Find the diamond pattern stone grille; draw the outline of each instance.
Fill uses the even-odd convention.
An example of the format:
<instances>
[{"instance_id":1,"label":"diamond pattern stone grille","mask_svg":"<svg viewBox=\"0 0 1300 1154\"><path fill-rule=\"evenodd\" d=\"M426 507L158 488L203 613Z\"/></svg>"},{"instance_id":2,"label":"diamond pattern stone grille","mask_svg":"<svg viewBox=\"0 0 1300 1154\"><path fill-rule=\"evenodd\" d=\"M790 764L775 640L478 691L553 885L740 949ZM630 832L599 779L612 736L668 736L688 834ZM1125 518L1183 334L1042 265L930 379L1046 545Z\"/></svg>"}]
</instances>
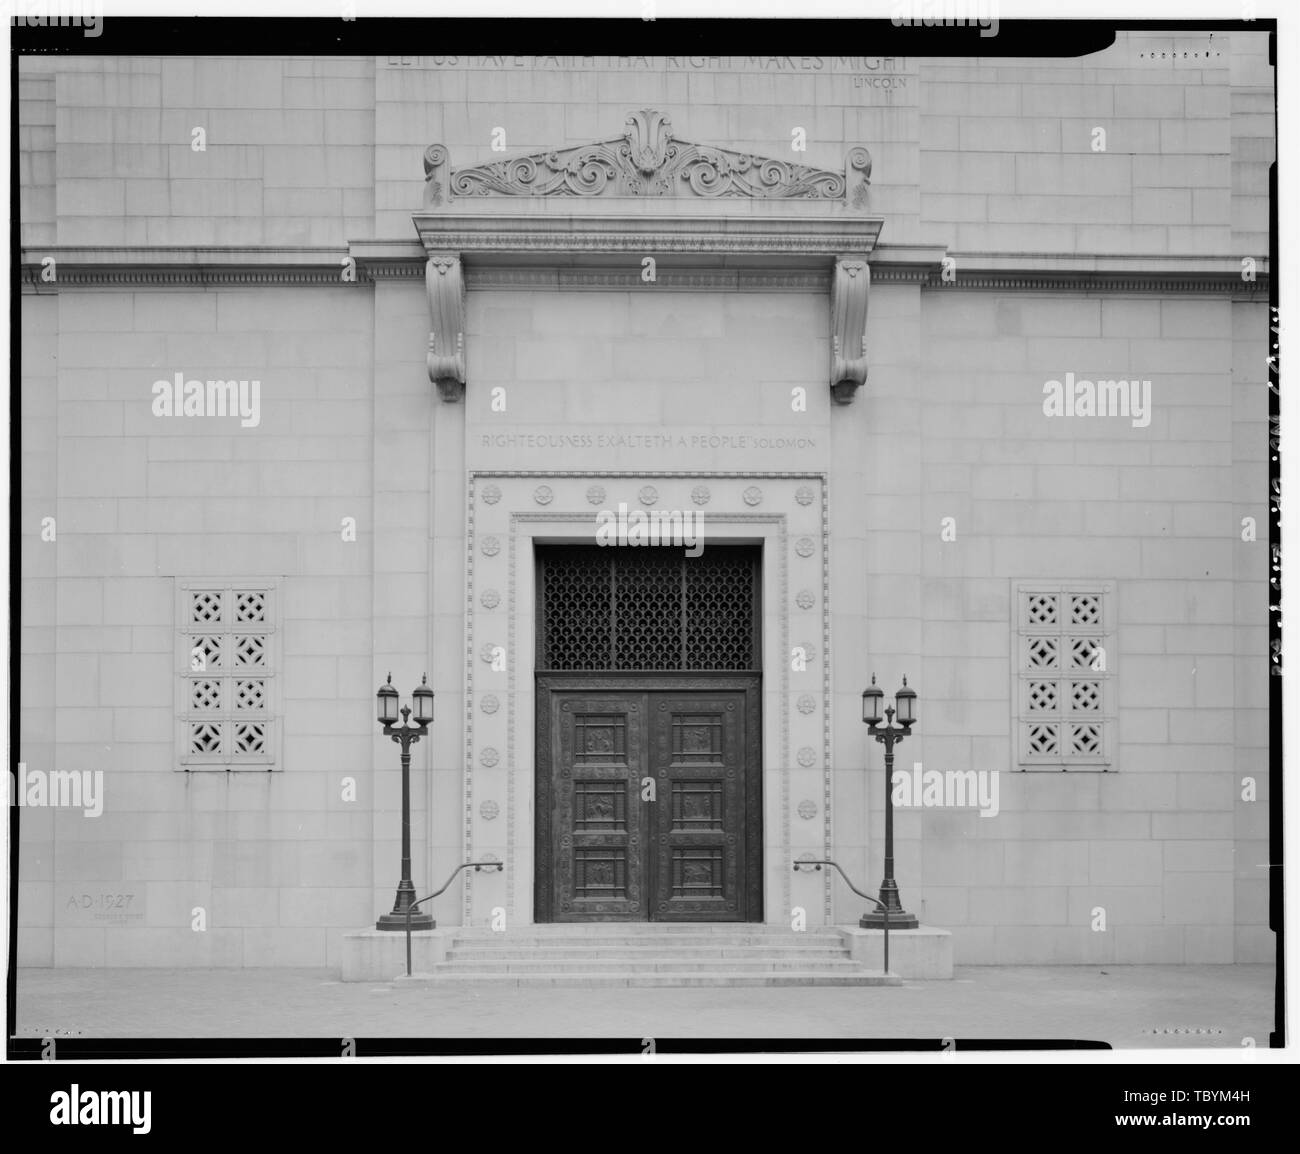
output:
<instances>
[{"instance_id":1,"label":"diamond pattern stone grille","mask_svg":"<svg viewBox=\"0 0 1300 1154\"><path fill-rule=\"evenodd\" d=\"M1058 726L1053 724L1034 724L1029 727L1029 744L1032 751L1036 754L1042 756L1056 755L1059 751Z\"/></svg>"},{"instance_id":2,"label":"diamond pattern stone grille","mask_svg":"<svg viewBox=\"0 0 1300 1154\"><path fill-rule=\"evenodd\" d=\"M1101 639L1089 637L1087 638L1074 638L1071 643L1071 664L1073 668L1093 668L1098 661L1102 646Z\"/></svg>"},{"instance_id":3,"label":"diamond pattern stone grille","mask_svg":"<svg viewBox=\"0 0 1300 1154\"><path fill-rule=\"evenodd\" d=\"M1020 762L1025 769L1112 769L1111 747L1115 690L1106 683L1112 680L1113 610L1107 605L1115 590L1112 582L1022 582L1015 585L1017 617L1013 630L1018 648L1016 727Z\"/></svg>"},{"instance_id":4,"label":"diamond pattern stone grille","mask_svg":"<svg viewBox=\"0 0 1300 1154\"><path fill-rule=\"evenodd\" d=\"M220 623L222 619L221 609L222 593L210 591L198 591L191 594L191 621L198 624L215 623Z\"/></svg>"},{"instance_id":5,"label":"diamond pattern stone grille","mask_svg":"<svg viewBox=\"0 0 1300 1154\"><path fill-rule=\"evenodd\" d=\"M265 621L266 607L266 594L257 590L250 592L238 592L235 597L235 603L236 609L235 620L240 623Z\"/></svg>"},{"instance_id":6,"label":"diamond pattern stone grille","mask_svg":"<svg viewBox=\"0 0 1300 1154\"><path fill-rule=\"evenodd\" d=\"M1091 681L1077 681L1072 683L1071 694L1071 705L1077 711L1095 712L1101 710L1101 687L1099 682Z\"/></svg>"},{"instance_id":7,"label":"diamond pattern stone grille","mask_svg":"<svg viewBox=\"0 0 1300 1154\"><path fill-rule=\"evenodd\" d=\"M1071 610L1071 625L1076 626L1099 625L1102 617L1101 608L1101 600L1098 596L1090 594L1075 594L1070 596Z\"/></svg>"},{"instance_id":8,"label":"diamond pattern stone grille","mask_svg":"<svg viewBox=\"0 0 1300 1154\"><path fill-rule=\"evenodd\" d=\"M272 668L275 632L273 587L253 588L204 580L202 586L179 589L177 653L181 680L178 702L178 736L181 758L186 767L272 769L275 758L273 685L277 671Z\"/></svg>"},{"instance_id":9,"label":"diamond pattern stone grille","mask_svg":"<svg viewBox=\"0 0 1300 1154\"><path fill-rule=\"evenodd\" d=\"M1031 624L1055 624L1057 620L1057 597L1053 594L1038 594L1028 597L1028 619Z\"/></svg>"},{"instance_id":10,"label":"diamond pattern stone grille","mask_svg":"<svg viewBox=\"0 0 1300 1154\"><path fill-rule=\"evenodd\" d=\"M1052 682L1029 682L1029 709L1033 712L1047 712L1052 711L1056 708L1057 696L1056 684Z\"/></svg>"},{"instance_id":11,"label":"diamond pattern stone grille","mask_svg":"<svg viewBox=\"0 0 1300 1154\"><path fill-rule=\"evenodd\" d=\"M191 638L193 643L191 647L191 671L202 672L221 668L221 638L217 636L195 636Z\"/></svg>"},{"instance_id":12,"label":"diamond pattern stone grille","mask_svg":"<svg viewBox=\"0 0 1300 1154\"><path fill-rule=\"evenodd\" d=\"M661 547L561 547L539 548L539 668L558 670L623 671L751 670L757 667L755 596L758 550L747 547L712 547L699 557L687 557L684 550Z\"/></svg>"},{"instance_id":13,"label":"diamond pattern stone grille","mask_svg":"<svg viewBox=\"0 0 1300 1154\"><path fill-rule=\"evenodd\" d=\"M1071 726L1071 752L1077 755L1086 756L1094 756L1100 754L1102 746L1100 725L1091 724L1083 725L1077 724Z\"/></svg>"},{"instance_id":14,"label":"diamond pattern stone grille","mask_svg":"<svg viewBox=\"0 0 1300 1154\"><path fill-rule=\"evenodd\" d=\"M235 650L236 664L243 666L260 666L265 664L265 636L249 634L238 637L235 643Z\"/></svg>"},{"instance_id":15,"label":"diamond pattern stone grille","mask_svg":"<svg viewBox=\"0 0 1300 1154\"><path fill-rule=\"evenodd\" d=\"M235 682L236 687L235 708L241 711L263 709L265 702L265 682L260 680L239 680Z\"/></svg>"},{"instance_id":16,"label":"diamond pattern stone grille","mask_svg":"<svg viewBox=\"0 0 1300 1154\"><path fill-rule=\"evenodd\" d=\"M236 751L244 754L263 753L265 739L265 726L261 723L240 723L235 725L235 733Z\"/></svg>"},{"instance_id":17,"label":"diamond pattern stone grille","mask_svg":"<svg viewBox=\"0 0 1300 1154\"><path fill-rule=\"evenodd\" d=\"M219 753L221 748L220 726L210 723L191 724L191 752L198 754L212 754Z\"/></svg>"},{"instance_id":18,"label":"diamond pattern stone grille","mask_svg":"<svg viewBox=\"0 0 1300 1154\"><path fill-rule=\"evenodd\" d=\"M1058 656L1058 639L1050 637L1030 637L1028 641L1028 664L1034 668L1056 668Z\"/></svg>"}]
</instances>

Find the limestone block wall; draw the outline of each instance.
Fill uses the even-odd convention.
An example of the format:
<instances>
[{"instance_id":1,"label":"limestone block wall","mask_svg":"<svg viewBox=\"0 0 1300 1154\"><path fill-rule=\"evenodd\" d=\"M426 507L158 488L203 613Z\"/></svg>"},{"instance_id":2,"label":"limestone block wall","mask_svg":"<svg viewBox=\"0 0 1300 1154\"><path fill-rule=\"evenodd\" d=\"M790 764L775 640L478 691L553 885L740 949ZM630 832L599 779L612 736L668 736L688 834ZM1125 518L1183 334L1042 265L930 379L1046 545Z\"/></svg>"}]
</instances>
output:
<instances>
[{"instance_id":1,"label":"limestone block wall","mask_svg":"<svg viewBox=\"0 0 1300 1154\"><path fill-rule=\"evenodd\" d=\"M874 886L881 869L882 752L858 721L858 695L874 669L889 692L906 672L922 694L922 720L899 765L1002 771L999 817L946 810L899 813L897 871L908 906L955 933L961 962L1269 961L1267 926L1266 543L1241 540L1242 517L1266 524L1265 306L1225 295L972 291L879 276L870 297L868 384L849 408L828 397L828 299L823 291L546 290L501 282L469 292L466 338L470 385L463 405L439 402L424 367L429 305L419 282L40 288L23 296L22 757L32 769L103 769L109 786L102 817L39 807L23 812L20 960L31 965L330 965L340 936L391 903L399 849L397 749L378 735L370 703L388 670L405 693L426 669L437 696L437 733L413 751L416 886L438 885L463 852L466 477L480 468L829 472L833 849L854 877ZM453 167L620 135L631 109L667 110L677 136L839 170L848 147L865 143L875 160L868 209L885 218L882 244L948 245L956 253L1265 256L1273 87L1262 34L1222 38L1126 36L1102 54L1072 62L793 57L24 58L18 79L21 240L37 262L43 246L343 246L351 240L413 240L427 144L446 144ZM275 774L178 773L174 726L176 580L239 575L279 578L283 751ZM1117 765L1114 774L1013 773L1010 694L1013 579L1094 577L1116 582ZM1152 379L1152 423L1044 417L1042 384L1065 373ZM151 385L175 375L261 380L259 424L153 416ZM82 895L131 893L138 919L109 926L84 912ZM561 450L523 435L589 436L591 449ZM668 431L688 438L670 447L616 438ZM833 888L833 919L856 918L858 903ZM1096 905L1107 907L1109 932L1089 929Z\"/></svg>"},{"instance_id":2,"label":"limestone block wall","mask_svg":"<svg viewBox=\"0 0 1300 1154\"><path fill-rule=\"evenodd\" d=\"M393 56L374 58L23 58L20 74L20 156L25 244L341 244L351 237L409 237L411 213L423 200L422 150L435 141L449 146L453 167L621 135L627 111L651 105L671 114L677 136L839 170L851 145L867 144L874 160L869 210L888 217L885 243L943 242L960 251L1223 253L1267 248L1267 166L1273 156L1272 81L1264 33L1206 37L1128 31L1105 51L1071 61L851 57L623 57Z\"/></svg>"},{"instance_id":3,"label":"limestone block wall","mask_svg":"<svg viewBox=\"0 0 1300 1154\"><path fill-rule=\"evenodd\" d=\"M20 123L31 131L33 156L52 156L54 163L32 159L30 205L38 211L24 218L23 243L74 245L343 245L349 237L370 234L374 200L374 64L369 58L175 57L25 57L21 63Z\"/></svg>"},{"instance_id":4,"label":"limestone block wall","mask_svg":"<svg viewBox=\"0 0 1300 1154\"><path fill-rule=\"evenodd\" d=\"M105 812L96 818L68 809L26 809L22 816L22 958L28 964L87 965L327 964L334 932L370 917L372 625L372 304L369 292L349 288L190 290L174 289L100 290L24 296L23 718L22 757L30 769L103 771ZM179 771L173 705L177 677L175 584L186 577L277 579L281 750L276 772ZM154 415L152 385L177 373L193 379L257 378L261 384L260 422L245 428L236 417ZM130 894L131 920L106 923L81 901L105 893ZM190 929L195 906L205 909L206 932ZM356 778L355 800L344 800L343 776ZM344 539L345 517L356 518L355 540ZM45 517L54 518L54 539L41 536Z\"/></svg>"},{"instance_id":5,"label":"limestone block wall","mask_svg":"<svg viewBox=\"0 0 1300 1154\"><path fill-rule=\"evenodd\" d=\"M920 229L928 239L942 240L960 252L1007 251L1267 255L1267 166L1273 157L1273 101L1266 34L1242 33L1210 37L1134 31L1121 34L1108 50L1075 59L1048 62L1041 59L923 60L920 66Z\"/></svg>"},{"instance_id":6,"label":"limestone block wall","mask_svg":"<svg viewBox=\"0 0 1300 1154\"><path fill-rule=\"evenodd\" d=\"M634 292L484 291L469 294L468 335L477 386L467 392L468 457L471 467L565 468L744 470L773 470L827 466L826 435L833 405L824 380L829 362L829 302L825 292L667 292L649 286ZM519 433L584 435L592 438L589 451L562 450L503 438ZM820 450L760 446L751 435L760 430L813 441ZM668 449L654 443L616 442L620 434L656 435L685 433L686 444ZM791 407L794 387L807 391L807 410Z\"/></svg>"},{"instance_id":7,"label":"limestone block wall","mask_svg":"<svg viewBox=\"0 0 1300 1154\"><path fill-rule=\"evenodd\" d=\"M1267 511L1262 470L1264 393L1233 333L1265 322L1265 306L1208 298L935 292L921 296L920 419L911 469L898 460L867 482L880 496L867 531L868 572L883 583L890 612L868 620L869 648L916 669L924 716L910 747L900 746L903 768L1001 770L1000 814L985 819L972 810L907 810L896 815L897 869L906 902L927 920L954 929L958 956L969 962L1218 962L1267 960L1272 938L1262 927L1266 887L1254 865L1264 859L1267 797L1242 801L1242 777L1266 774L1266 693L1264 626L1267 543L1242 541L1242 516L1264 525ZM1113 772L1016 773L1008 719L1013 578L1113 579L1119 628L1111 667L1118 686L1118 742ZM1146 428L1121 417L1049 418L1042 412L1043 383L1072 367L1082 376L1137 375L1152 379L1152 417ZM910 529L907 494L919 492L919 532ZM1092 910L1105 907L1108 932L1092 930ZM880 424L875 391L867 399L867 419ZM955 519L955 540L941 537L944 517ZM1253 413L1248 434L1233 413Z\"/></svg>"}]
</instances>

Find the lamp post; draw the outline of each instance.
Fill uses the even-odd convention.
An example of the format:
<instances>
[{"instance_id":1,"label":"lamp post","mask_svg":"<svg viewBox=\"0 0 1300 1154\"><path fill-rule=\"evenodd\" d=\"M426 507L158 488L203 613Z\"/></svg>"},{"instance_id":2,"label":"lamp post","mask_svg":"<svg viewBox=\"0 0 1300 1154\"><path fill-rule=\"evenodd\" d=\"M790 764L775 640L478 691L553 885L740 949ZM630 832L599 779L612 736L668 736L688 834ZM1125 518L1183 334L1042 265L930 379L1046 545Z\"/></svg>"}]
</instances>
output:
<instances>
[{"instance_id":1,"label":"lamp post","mask_svg":"<svg viewBox=\"0 0 1300 1154\"><path fill-rule=\"evenodd\" d=\"M434 920L430 912L420 911L408 915L407 910L415 903L416 893L411 876L410 827L410 746L429 733L428 727L433 719L433 692L427 685L427 674L412 694L416 725L410 723L412 711L410 705L401 707L402 725L397 725L399 693L392 685L390 672L387 682L377 690L377 711L383 734L401 745L402 795L402 815L401 878L398 884L393 911L378 918L376 930L401 932L434 928Z\"/></svg>"},{"instance_id":2,"label":"lamp post","mask_svg":"<svg viewBox=\"0 0 1300 1154\"><path fill-rule=\"evenodd\" d=\"M879 892L881 907L864 914L858 924L863 928L884 928L887 919L889 926L895 929L913 929L919 926L918 918L902 909L894 875L892 782L895 745L906 737L915 721L916 692L907 687L906 676L895 697L895 706L884 710L885 724L881 726L883 691L876 685L874 673L871 686L863 692L863 722L869 726L869 734L885 746L885 844L884 875Z\"/></svg>"}]
</instances>

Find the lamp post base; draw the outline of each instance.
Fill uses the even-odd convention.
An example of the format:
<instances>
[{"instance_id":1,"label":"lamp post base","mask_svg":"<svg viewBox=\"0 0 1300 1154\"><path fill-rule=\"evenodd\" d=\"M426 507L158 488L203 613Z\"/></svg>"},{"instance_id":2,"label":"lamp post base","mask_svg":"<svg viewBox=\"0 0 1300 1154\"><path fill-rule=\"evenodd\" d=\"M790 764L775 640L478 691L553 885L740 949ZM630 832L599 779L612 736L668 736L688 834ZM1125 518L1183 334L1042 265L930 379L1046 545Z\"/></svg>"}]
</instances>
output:
<instances>
[{"instance_id":1,"label":"lamp post base","mask_svg":"<svg viewBox=\"0 0 1300 1154\"><path fill-rule=\"evenodd\" d=\"M392 912L381 916L376 923L376 930L382 931L403 932L407 929L408 919L404 914ZM413 932L418 931L431 930L436 928L436 922L431 914L417 910L409 919L409 927Z\"/></svg>"},{"instance_id":2,"label":"lamp post base","mask_svg":"<svg viewBox=\"0 0 1300 1154\"><path fill-rule=\"evenodd\" d=\"M919 929L919 922L916 916L900 909L890 911L888 922L890 930ZM878 910L863 914L859 921L859 927L865 929L879 930L885 928L885 916Z\"/></svg>"}]
</instances>

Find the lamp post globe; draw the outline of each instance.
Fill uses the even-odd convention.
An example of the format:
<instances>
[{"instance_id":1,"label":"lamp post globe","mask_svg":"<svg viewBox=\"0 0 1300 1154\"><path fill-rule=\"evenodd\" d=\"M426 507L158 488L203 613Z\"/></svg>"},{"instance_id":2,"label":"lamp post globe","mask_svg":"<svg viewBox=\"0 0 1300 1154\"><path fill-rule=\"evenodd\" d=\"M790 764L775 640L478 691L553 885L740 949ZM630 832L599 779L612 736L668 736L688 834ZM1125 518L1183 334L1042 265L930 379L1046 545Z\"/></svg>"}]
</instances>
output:
<instances>
[{"instance_id":1,"label":"lamp post globe","mask_svg":"<svg viewBox=\"0 0 1300 1154\"><path fill-rule=\"evenodd\" d=\"M910 726L916 722L916 703L917 695L914 690L908 688L906 676L903 676L903 687L897 691L895 698L897 721L904 726Z\"/></svg>"},{"instance_id":2,"label":"lamp post globe","mask_svg":"<svg viewBox=\"0 0 1300 1154\"><path fill-rule=\"evenodd\" d=\"M377 701L377 717L380 724L384 726L392 726L396 722L398 714L398 691L391 683L391 673L389 673L387 683L381 685L376 695Z\"/></svg>"},{"instance_id":3,"label":"lamp post globe","mask_svg":"<svg viewBox=\"0 0 1300 1154\"><path fill-rule=\"evenodd\" d=\"M434 694L427 684L427 674L422 676L422 684L416 687L412 695L414 721L421 726L428 726L433 720L433 714Z\"/></svg>"},{"instance_id":4,"label":"lamp post globe","mask_svg":"<svg viewBox=\"0 0 1300 1154\"><path fill-rule=\"evenodd\" d=\"M882 713L883 691L876 685L875 676L873 673L871 685L862 693L863 722L869 726L878 726L882 719Z\"/></svg>"}]
</instances>

